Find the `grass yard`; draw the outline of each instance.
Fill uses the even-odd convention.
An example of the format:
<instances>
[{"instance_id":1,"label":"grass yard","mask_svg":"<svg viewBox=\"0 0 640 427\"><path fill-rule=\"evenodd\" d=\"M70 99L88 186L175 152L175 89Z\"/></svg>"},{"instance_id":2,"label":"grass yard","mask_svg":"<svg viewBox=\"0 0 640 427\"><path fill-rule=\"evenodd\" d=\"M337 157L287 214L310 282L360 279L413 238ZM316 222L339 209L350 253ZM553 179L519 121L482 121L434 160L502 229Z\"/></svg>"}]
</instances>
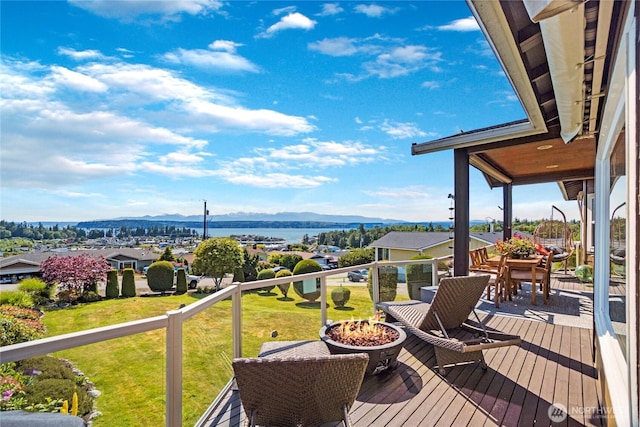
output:
<instances>
[{"instance_id":1,"label":"grass yard","mask_svg":"<svg viewBox=\"0 0 640 427\"><path fill-rule=\"evenodd\" d=\"M90 345L56 353L56 356L70 360L92 380L103 394L97 400L97 408L103 414L94 421L94 427L119 426L159 426L165 424L165 329ZM195 423L232 376L231 300L220 303L184 323L183 330L183 423L186 427ZM290 289L289 300L284 301L276 288L271 295L250 293L243 296L243 355L247 357L257 356L260 344L271 339L272 330L278 332L277 340L294 340L317 339L321 324L319 304L310 307ZM197 295L138 297L127 299L109 300L57 310L48 311L43 318L49 336L109 325L156 316L196 301ZM335 320L369 318L372 314L372 304L366 286L348 286L351 291L351 298L344 309L336 309L329 299L328 319ZM407 299L399 294L397 299ZM332 288L328 286L328 296Z\"/></svg>"}]
</instances>

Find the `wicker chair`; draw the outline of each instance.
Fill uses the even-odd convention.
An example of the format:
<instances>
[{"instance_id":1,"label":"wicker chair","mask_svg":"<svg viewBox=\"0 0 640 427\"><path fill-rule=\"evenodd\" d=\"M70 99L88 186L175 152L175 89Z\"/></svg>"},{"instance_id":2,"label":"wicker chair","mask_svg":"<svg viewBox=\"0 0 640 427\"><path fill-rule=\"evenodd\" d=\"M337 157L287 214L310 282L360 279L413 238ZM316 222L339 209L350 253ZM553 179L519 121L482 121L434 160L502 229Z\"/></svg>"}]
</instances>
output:
<instances>
[{"instance_id":1,"label":"wicker chair","mask_svg":"<svg viewBox=\"0 0 640 427\"><path fill-rule=\"evenodd\" d=\"M553 262L563 262L565 274L568 270L567 264L574 251L573 232L566 220L566 216L561 210L552 205L552 216L550 220L544 221L539 224L534 231L533 238L538 251L544 255L553 255ZM553 220L553 213L554 209L558 211L562 217L562 220Z\"/></svg>"},{"instance_id":2,"label":"wicker chair","mask_svg":"<svg viewBox=\"0 0 640 427\"><path fill-rule=\"evenodd\" d=\"M437 364L441 375L446 373L445 366L468 362L480 362L483 369L487 369L482 350L521 344L520 336L505 334L499 331L485 327L476 315L477 323L468 319L478 301L488 284L489 275L479 276L464 276L442 279L434 298L432 304L412 300L407 301L380 303L379 307L387 314L387 321L398 321L404 325L406 329L417 337L434 346Z\"/></svg>"},{"instance_id":3,"label":"wicker chair","mask_svg":"<svg viewBox=\"0 0 640 427\"><path fill-rule=\"evenodd\" d=\"M271 356L267 357L233 359L232 363L240 397L251 426L259 425L280 426L316 425L330 422L343 421L345 427L351 426L348 413L359 392L368 362L368 355L361 353L340 355L323 355L312 357Z\"/></svg>"}]
</instances>

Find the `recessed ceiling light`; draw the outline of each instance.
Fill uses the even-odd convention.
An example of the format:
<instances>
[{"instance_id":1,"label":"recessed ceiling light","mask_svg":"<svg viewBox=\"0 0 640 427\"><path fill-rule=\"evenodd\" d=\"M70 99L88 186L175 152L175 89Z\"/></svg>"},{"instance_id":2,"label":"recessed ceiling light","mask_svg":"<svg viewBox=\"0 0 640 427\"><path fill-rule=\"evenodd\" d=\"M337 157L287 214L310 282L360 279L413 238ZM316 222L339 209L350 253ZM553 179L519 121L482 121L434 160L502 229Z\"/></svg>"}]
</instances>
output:
<instances>
[{"instance_id":1,"label":"recessed ceiling light","mask_svg":"<svg viewBox=\"0 0 640 427\"><path fill-rule=\"evenodd\" d=\"M552 164L554 165L549 165L545 167L548 169L552 169L560 167L556 164Z\"/></svg>"},{"instance_id":2,"label":"recessed ceiling light","mask_svg":"<svg viewBox=\"0 0 640 427\"><path fill-rule=\"evenodd\" d=\"M542 145L537 147L537 150L547 150L552 148L554 146L550 144L546 144L548 145Z\"/></svg>"}]
</instances>

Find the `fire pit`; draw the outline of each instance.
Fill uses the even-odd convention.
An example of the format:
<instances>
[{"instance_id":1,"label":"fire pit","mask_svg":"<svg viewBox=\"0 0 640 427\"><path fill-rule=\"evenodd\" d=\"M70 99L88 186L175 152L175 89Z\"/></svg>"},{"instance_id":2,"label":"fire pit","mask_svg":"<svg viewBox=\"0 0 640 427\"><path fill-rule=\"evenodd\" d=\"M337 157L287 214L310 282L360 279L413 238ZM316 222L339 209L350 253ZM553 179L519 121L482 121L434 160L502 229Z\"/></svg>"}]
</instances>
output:
<instances>
[{"instance_id":1,"label":"fire pit","mask_svg":"<svg viewBox=\"0 0 640 427\"><path fill-rule=\"evenodd\" d=\"M406 334L402 329L391 324L370 319L357 321L343 321L335 322L324 327L320 331L320 337L327 345L332 354L359 353L366 353L370 357L366 372L370 374L377 374L388 369L395 367L398 355L406 338Z\"/></svg>"}]
</instances>

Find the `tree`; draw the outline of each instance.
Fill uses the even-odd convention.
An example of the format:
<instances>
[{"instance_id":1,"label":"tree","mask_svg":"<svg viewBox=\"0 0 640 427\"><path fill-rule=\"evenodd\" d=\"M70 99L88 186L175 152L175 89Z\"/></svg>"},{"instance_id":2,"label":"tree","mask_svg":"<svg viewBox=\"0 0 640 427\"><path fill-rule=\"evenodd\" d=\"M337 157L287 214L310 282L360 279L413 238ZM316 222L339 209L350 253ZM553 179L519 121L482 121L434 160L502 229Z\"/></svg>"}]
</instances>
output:
<instances>
[{"instance_id":1,"label":"tree","mask_svg":"<svg viewBox=\"0 0 640 427\"><path fill-rule=\"evenodd\" d=\"M66 290L76 299L93 288L98 282L105 281L107 272L112 268L108 261L102 256L97 257L86 254L76 256L51 256L41 264L40 269L43 280L50 286L57 284L61 290Z\"/></svg>"},{"instance_id":2,"label":"tree","mask_svg":"<svg viewBox=\"0 0 640 427\"><path fill-rule=\"evenodd\" d=\"M281 254L275 253L268 256L268 263L279 265L285 267L290 270L293 271L297 263L303 260L302 256L295 254Z\"/></svg>"},{"instance_id":3,"label":"tree","mask_svg":"<svg viewBox=\"0 0 640 427\"><path fill-rule=\"evenodd\" d=\"M305 288L304 281L299 281L293 282L294 291L298 296L311 302L315 302L316 299L320 297L321 292L320 285L320 279L317 277L316 282L315 290L308 292L304 292L310 290ZM296 265L293 271L293 275L297 275L322 271L320 264L313 260L302 260Z\"/></svg>"},{"instance_id":4,"label":"tree","mask_svg":"<svg viewBox=\"0 0 640 427\"><path fill-rule=\"evenodd\" d=\"M163 293L169 290L173 287L174 279L174 268L172 263L168 261L156 261L149 266L146 273L148 286L153 292L161 292Z\"/></svg>"},{"instance_id":5,"label":"tree","mask_svg":"<svg viewBox=\"0 0 640 427\"><path fill-rule=\"evenodd\" d=\"M177 260L176 259L172 252L170 247L168 246L167 246L162 254L156 261L165 261L174 262Z\"/></svg>"},{"instance_id":6,"label":"tree","mask_svg":"<svg viewBox=\"0 0 640 427\"><path fill-rule=\"evenodd\" d=\"M120 292L118 281L118 274L116 269L111 269L107 274L107 282L105 294L106 298L112 299L115 298L119 298Z\"/></svg>"},{"instance_id":7,"label":"tree","mask_svg":"<svg viewBox=\"0 0 640 427\"><path fill-rule=\"evenodd\" d=\"M125 268L123 272L122 281L122 297L128 298L136 296L136 290L134 272L133 268Z\"/></svg>"},{"instance_id":8,"label":"tree","mask_svg":"<svg viewBox=\"0 0 640 427\"><path fill-rule=\"evenodd\" d=\"M246 249L243 249L243 254L244 262L242 266L243 273L244 279L243 281L253 281L257 279L257 268L260 258L257 254L251 256Z\"/></svg>"},{"instance_id":9,"label":"tree","mask_svg":"<svg viewBox=\"0 0 640 427\"><path fill-rule=\"evenodd\" d=\"M195 258L192 265L193 269L201 274L205 274L212 277L214 280L216 291L220 289L222 281L226 273L233 273L237 267L242 266L244 261L243 256L243 250L239 243L235 240L230 238L210 238L201 243L194 252Z\"/></svg>"},{"instance_id":10,"label":"tree","mask_svg":"<svg viewBox=\"0 0 640 427\"><path fill-rule=\"evenodd\" d=\"M346 254L339 258L338 265L340 268L345 267L349 267L369 263L374 261L374 250L372 247L367 249L355 249Z\"/></svg>"}]
</instances>

